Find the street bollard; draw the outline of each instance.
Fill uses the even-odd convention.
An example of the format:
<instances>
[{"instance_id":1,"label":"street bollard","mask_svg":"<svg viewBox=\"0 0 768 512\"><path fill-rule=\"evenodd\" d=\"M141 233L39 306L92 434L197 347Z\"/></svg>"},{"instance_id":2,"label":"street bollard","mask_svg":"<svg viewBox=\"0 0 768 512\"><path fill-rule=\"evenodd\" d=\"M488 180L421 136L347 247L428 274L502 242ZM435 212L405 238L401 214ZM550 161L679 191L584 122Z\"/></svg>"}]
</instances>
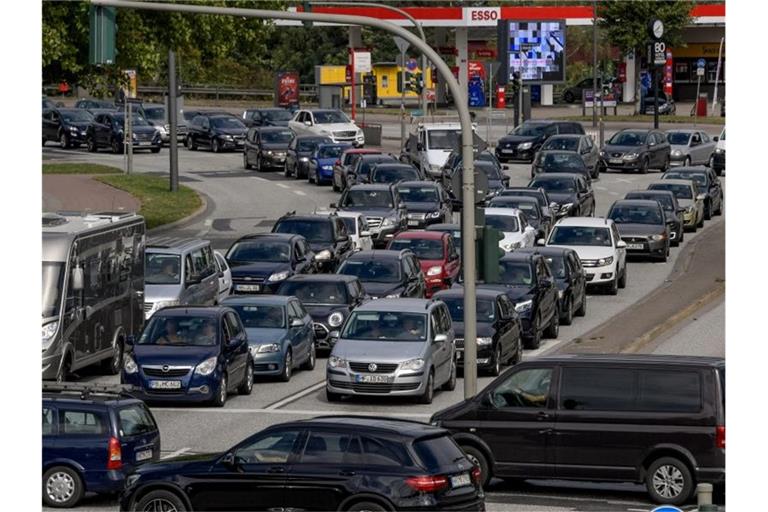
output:
<instances>
[{"instance_id":1,"label":"street bollard","mask_svg":"<svg viewBox=\"0 0 768 512\"><path fill-rule=\"evenodd\" d=\"M718 512L718 506L712 504L713 489L713 485L708 483L702 483L697 485L696 491L697 497L697 512Z\"/></svg>"}]
</instances>

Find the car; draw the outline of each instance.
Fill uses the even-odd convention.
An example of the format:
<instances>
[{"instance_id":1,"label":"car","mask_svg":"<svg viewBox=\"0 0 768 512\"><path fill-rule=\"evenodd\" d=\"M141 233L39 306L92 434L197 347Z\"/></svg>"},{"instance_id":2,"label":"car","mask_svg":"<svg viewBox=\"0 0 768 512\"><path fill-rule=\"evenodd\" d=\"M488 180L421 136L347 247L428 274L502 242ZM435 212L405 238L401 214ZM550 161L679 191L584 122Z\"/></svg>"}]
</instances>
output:
<instances>
[{"instance_id":1,"label":"car","mask_svg":"<svg viewBox=\"0 0 768 512\"><path fill-rule=\"evenodd\" d=\"M289 110L282 108L274 107L272 108L259 108L247 109L243 111L242 118L243 123L248 127L266 127L270 126L288 128L288 122L292 119L293 115Z\"/></svg>"},{"instance_id":2,"label":"car","mask_svg":"<svg viewBox=\"0 0 768 512\"><path fill-rule=\"evenodd\" d=\"M654 115L655 111L654 106L656 102L658 105L658 115L674 115L676 112L676 106L672 97L666 95L663 91L659 91L657 100L652 93L642 99L645 107L644 114L649 115Z\"/></svg>"},{"instance_id":3,"label":"car","mask_svg":"<svg viewBox=\"0 0 768 512\"><path fill-rule=\"evenodd\" d=\"M503 174L497 166L493 162L487 161L478 161L474 163L475 172L483 174L487 183L487 187L485 191L485 197L486 201L492 198L504 190L509 181L509 177ZM463 198L460 190L458 195L453 188L454 180L460 183L463 179L463 170L460 166L451 178L444 181L444 185L451 200L454 211L460 211L463 206Z\"/></svg>"},{"instance_id":4,"label":"car","mask_svg":"<svg viewBox=\"0 0 768 512\"><path fill-rule=\"evenodd\" d=\"M42 112L42 145L49 141L57 141L62 149L76 148L85 143L87 130L93 120L93 116L87 110L77 109L51 108Z\"/></svg>"},{"instance_id":5,"label":"car","mask_svg":"<svg viewBox=\"0 0 768 512\"><path fill-rule=\"evenodd\" d=\"M376 248L384 247L395 234L407 228L407 216L405 204L400 196L395 185L389 184L363 184L350 187L341 195L338 204L332 203L330 208L336 208L340 211L357 212L365 216L373 243Z\"/></svg>"},{"instance_id":6,"label":"car","mask_svg":"<svg viewBox=\"0 0 768 512\"><path fill-rule=\"evenodd\" d=\"M375 165L371 170L369 179L370 183L389 183L396 184L402 181L424 181L426 178L417 168L409 164L393 162L382 162Z\"/></svg>"},{"instance_id":7,"label":"car","mask_svg":"<svg viewBox=\"0 0 768 512\"><path fill-rule=\"evenodd\" d=\"M455 248L458 254L461 255L461 227L459 224L449 223L440 223L436 224L432 224L425 227L425 230L428 231L445 232L450 234L453 238Z\"/></svg>"},{"instance_id":8,"label":"car","mask_svg":"<svg viewBox=\"0 0 768 512\"><path fill-rule=\"evenodd\" d=\"M549 219L550 228L554 224L557 218L556 212L559 206L557 203L549 199L546 190L540 187L535 188L523 187L507 187L499 192L498 197L531 197L537 200L544 216Z\"/></svg>"},{"instance_id":9,"label":"car","mask_svg":"<svg viewBox=\"0 0 768 512\"><path fill-rule=\"evenodd\" d=\"M113 153L123 153L125 140L124 129L125 114L119 112L109 112L95 115L87 128L85 138L86 145L89 152L95 152L104 147L110 148ZM153 153L158 153L162 147L162 139L159 131L138 114L133 114L131 119L132 141L133 150L148 149Z\"/></svg>"},{"instance_id":10,"label":"car","mask_svg":"<svg viewBox=\"0 0 768 512\"><path fill-rule=\"evenodd\" d=\"M182 305L214 305L220 297L219 273L210 241L201 239L187 239L168 237L153 238L144 250L144 317L147 321L155 312L169 306Z\"/></svg>"},{"instance_id":11,"label":"car","mask_svg":"<svg viewBox=\"0 0 768 512\"><path fill-rule=\"evenodd\" d=\"M562 93L562 98L565 103L581 102L583 97L583 91L592 92L594 86L593 77L583 79L572 86L565 88ZM596 91L599 96L604 86L609 86L615 80L611 78L603 79L597 76L597 84Z\"/></svg>"},{"instance_id":12,"label":"car","mask_svg":"<svg viewBox=\"0 0 768 512\"><path fill-rule=\"evenodd\" d=\"M358 184L370 183L370 173L375 166L381 163L398 163L397 159L390 154L375 153L377 154L364 154L359 156L351 165L346 174L347 184L341 189L347 189L353 185Z\"/></svg>"},{"instance_id":13,"label":"car","mask_svg":"<svg viewBox=\"0 0 768 512\"><path fill-rule=\"evenodd\" d=\"M338 268L337 274L348 275L357 277L363 285L365 293L374 299L383 298L411 297L422 298L426 295L426 281L417 258L411 250L373 250L371 251L360 251L353 254Z\"/></svg>"},{"instance_id":14,"label":"car","mask_svg":"<svg viewBox=\"0 0 768 512\"><path fill-rule=\"evenodd\" d=\"M141 401L131 396L129 391L117 386L64 383L44 383L42 399L42 477L43 501L46 506L60 508L74 508L86 493L113 494L123 489L127 475L137 468L160 458L161 439L157 424L149 408Z\"/></svg>"},{"instance_id":15,"label":"car","mask_svg":"<svg viewBox=\"0 0 768 512\"><path fill-rule=\"evenodd\" d=\"M457 372L453 326L447 307L442 301L412 298L385 298L364 304L355 309L345 323L327 361L326 374L326 397L329 402L339 401L344 395L363 396L413 396L422 404L431 404L435 389L441 387L449 391L455 388Z\"/></svg>"},{"instance_id":16,"label":"car","mask_svg":"<svg viewBox=\"0 0 768 512\"><path fill-rule=\"evenodd\" d=\"M574 249L554 247L535 247L533 248L522 248L517 252L524 253L537 253L544 257L553 275L558 295L558 309L560 313L560 325L571 325L574 316L586 316L587 301L586 286L586 275L578 255Z\"/></svg>"},{"instance_id":17,"label":"car","mask_svg":"<svg viewBox=\"0 0 768 512\"><path fill-rule=\"evenodd\" d=\"M711 168L720 176L725 169L725 146L726 142L725 138L726 132L724 127L719 137L715 138L716 142L716 146L708 165Z\"/></svg>"},{"instance_id":18,"label":"car","mask_svg":"<svg viewBox=\"0 0 768 512\"><path fill-rule=\"evenodd\" d=\"M247 337L253 376L274 376L284 382L289 382L295 369L299 368L310 371L314 369L316 361L316 354L312 318L297 298L289 296L262 295L258 296L230 296L221 303L237 312L245 330Z\"/></svg>"},{"instance_id":19,"label":"car","mask_svg":"<svg viewBox=\"0 0 768 512\"><path fill-rule=\"evenodd\" d=\"M373 248L373 243L366 219L364 215L356 212L339 211L335 213L344 222L353 247L353 251L370 250Z\"/></svg>"},{"instance_id":20,"label":"car","mask_svg":"<svg viewBox=\"0 0 768 512\"><path fill-rule=\"evenodd\" d=\"M297 215L294 211L280 217L272 227L272 233L288 233L302 236L309 244L311 250L314 254L317 270L323 272L334 272L340 263L344 261L353 251L352 243L347 232L345 223L334 213L324 213Z\"/></svg>"},{"instance_id":21,"label":"car","mask_svg":"<svg viewBox=\"0 0 768 512\"><path fill-rule=\"evenodd\" d=\"M602 170L617 169L622 171L631 170L646 174L650 168L657 169L663 172L668 168L671 159L670 152L670 145L664 133L657 130L639 129L624 129L614 134L605 144L600 152L600 165Z\"/></svg>"},{"instance_id":22,"label":"car","mask_svg":"<svg viewBox=\"0 0 768 512\"><path fill-rule=\"evenodd\" d=\"M202 114L193 118L188 128L186 143L187 149L193 151L205 146L215 153L227 150L244 150L247 128L238 118L230 114Z\"/></svg>"},{"instance_id":23,"label":"car","mask_svg":"<svg viewBox=\"0 0 768 512\"><path fill-rule=\"evenodd\" d=\"M351 146L347 144L319 144L316 148L309 160L309 164L307 176L309 182L314 183L319 186L325 183L329 183L333 178L333 167L339 161L342 154L345 150Z\"/></svg>"},{"instance_id":24,"label":"car","mask_svg":"<svg viewBox=\"0 0 768 512\"><path fill-rule=\"evenodd\" d=\"M418 259L421 271L425 277L426 284L425 297L429 298L437 291L448 288L458 279L461 267L461 262L459 254L455 247L453 237L449 233L443 232L416 230L410 230L397 234L389 243L387 250L411 250Z\"/></svg>"},{"instance_id":25,"label":"car","mask_svg":"<svg viewBox=\"0 0 768 512\"><path fill-rule=\"evenodd\" d=\"M636 199L655 200L659 202L664 210L665 218L669 230L671 245L678 246L684 239L684 224L683 213L685 209L679 205L675 196L671 191L663 190L639 190L626 193L623 199Z\"/></svg>"},{"instance_id":26,"label":"car","mask_svg":"<svg viewBox=\"0 0 768 512\"><path fill-rule=\"evenodd\" d=\"M249 350L248 338L238 314L230 307L171 306L156 312L145 326L141 336L138 340L128 339L129 352L125 355L121 378L121 383L135 386L134 395L148 402L171 402L206 403L216 407L223 407L229 393L235 391L243 395L251 394L253 383L253 365Z\"/></svg>"},{"instance_id":27,"label":"car","mask_svg":"<svg viewBox=\"0 0 768 512\"><path fill-rule=\"evenodd\" d=\"M194 109L190 110L182 110L182 117L186 123L191 123L194 118L198 116L228 116L237 117L227 111L223 110L201 110Z\"/></svg>"},{"instance_id":28,"label":"car","mask_svg":"<svg viewBox=\"0 0 768 512\"><path fill-rule=\"evenodd\" d=\"M402 181L397 184L397 188L400 198L404 201L407 212L407 228L423 228L431 224L450 221L452 216L452 208L448 197L440 184L435 182L419 180L420 181Z\"/></svg>"},{"instance_id":29,"label":"car","mask_svg":"<svg viewBox=\"0 0 768 512\"><path fill-rule=\"evenodd\" d=\"M498 376L503 366L517 364L522 360L523 347L521 333L521 320L515 311L514 304L504 291L479 288L476 291L476 347L477 367L492 376ZM464 288L454 288L437 292L432 298L444 302L448 308L454 329L458 369L464 369Z\"/></svg>"},{"instance_id":30,"label":"car","mask_svg":"<svg viewBox=\"0 0 768 512\"><path fill-rule=\"evenodd\" d=\"M169 119L166 106L162 104L143 103L141 106L141 112L149 124L153 126L160 132L163 143L170 144L170 119ZM185 122L177 123L177 142L185 143L187 132L187 126ZM179 116L183 122L183 116Z\"/></svg>"},{"instance_id":31,"label":"car","mask_svg":"<svg viewBox=\"0 0 768 512\"><path fill-rule=\"evenodd\" d=\"M362 147L365 143L365 138L362 130L340 110L332 109L314 109L310 110L298 109L287 125L298 135L312 135L330 138L332 143L344 143L351 144L356 147Z\"/></svg>"},{"instance_id":32,"label":"car","mask_svg":"<svg viewBox=\"0 0 768 512\"><path fill-rule=\"evenodd\" d=\"M232 294L273 293L279 287L280 282L295 274L316 273L316 262L308 241L303 236L292 234L261 233L243 236L233 243L226 255L226 259L231 268L233 281Z\"/></svg>"},{"instance_id":33,"label":"car","mask_svg":"<svg viewBox=\"0 0 768 512\"><path fill-rule=\"evenodd\" d=\"M314 275L297 275L289 278L283 282L277 292L277 295L292 296L298 299L304 308L311 316L314 335L314 341L316 348L328 349L332 348L331 340L338 338L338 331L353 309L368 300L362 284L356 277L338 274L316 274Z\"/></svg>"},{"instance_id":34,"label":"car","mask_svg":"<svg viewBox=\"0 0 768 512\"><path fill-rule=\"evenodd\" d=\"M64 105L60 102L55 102L46 96L44 94L42 97L42 110L44 110L56 108Z\"/></svg>"},{"instance_id":35,"label":"car","mask_svg":"<svg viewBox=\"0 0 768 512\"><path fill-rule=\"evenodd\" d=\"M612 219L585 217L562 218L553 228L545 244L539 244L549 247L559 247L570 248L576 251L585 270L588 287L606 287L609 294L616 295L619 288L625 288L627 281L627 263L626 259L627 245L621 238L619 231Z\"/></svg>"},{"instance_id":36,"label":"car","mask_svg":"<svg viewBox=\"0 0 768 512\"><path fill-rule=\"evenodd\" d=\"M558 218L569 216L593 216L596 208L595 195L590 183L582 175L566 173L547 173L535 176L528 184L528 188L536 189L540 188L546 191L548 199L557 205L556 214Z\"/></svg>"},{"instance_id":37,"label":"car","mask_svg":"<svg viewBox=\"0 0 768 512\"><path fill-rule=\"evenodd\" d=\"M307 179L309 171L309 163L310 159L319 145L324 144L333 144L332 138L323 136L305 135L294 136L288 145L284 167L284 174L286 178L292 176L296 179Z\"/></svg>"},{"instance_id":38,"label":"car","mask_svg":"<svg viewBox=\"0 0 768 512\"><path fill-rule=\"evenodd\" d=\"M705 194L704 205L704 220L710 220L713 215L718 215L722 214L723 204L723 190L719 179L716 173L710 168L702 166L692 167L676 168L667 172L662 175L661 179L691 179L696 182L699 189Z\"/></svg>"},{"instance_id":39,"label":"car","mask_svg":"<svg viewBox=\"0 0 768 512\"><path fill-rule=\"evenodd\" d=\"M537 152L550 136L561 134L575 134L584 135L585 131L581 124L577 122L538 120L527 120L517 127L513 131L499 139L495 151L497 158L502 162L507 162L513 160L522 160L532 162Z\"/></svg>"},{"instance_id":40,"label":"car","mask_svg":"<svg viewBox=\"0 0 768 512\"><path fill-rule=\"evenodd\" d=\"M293 137L293 132L286 128L269 126L270 127L252 127L248 130L244 144L243 159L243 165L245 169L255 169L260 172L269 169L284 169L288 147Z\"/></svg>"},{"instance_id":41,"label":"car","mask_svg":"<svg viewBox=\"0 0 768 512\"><path fill-rule=\"evenodd\" d=\"M486 225L499 231L503 234L503 238L499 242L499 247L506 252L513 251L522 247L530 247L535 245L537 230L532 226L528 222L527 216L522 211L515 208L499 207L486 207L484 210L485 222Z\"/></svg>"},{"instance_id":42,"label":"car","mask_svg":"<svg viewBox=\"0 0 768 512\"><path fill-rule=\"evenodd\" d=\"M232 287L232 273L224 255L219 252L214 250L214 258L216 263L219 287L218 298L218 302L230 295Z\"/></svg>"},{"instance_id":43,"label":"car","mask_svg":"<svg viewBox=\"0 0 768 512\"><path fill-rule=\"evenodd\" d=\"M626 244L627 255L646 255L659 261L666 262L670 252L670 237L663 209L656 200L622 199L614 202L609 210L607 217L613 220L618 229L622 239Z\"/></svg>"},{"instance_id":44,"label":"car","mask_svg":"<svg viewBox=\"0 0 768 512\"><path fill-rule=\"evenodd\" d=\"M430 419L430 424L448 429L472 462L480 467L484 485L493 477L515 479L533 478L644 483L653 502L682 506L691 496L698 483L711 483L723 488L725 483L725 359L693 356L622 354L567 354L541 357L517 365L496 379L475 396L436 413Z\"/></svg>"},{"instance_id":45,"label":"car","mask_svg":"<svg viewBox=\"0 0 768 512\"><path fill-rule=\"evenodd\" d=\"M554 135L548 138L542 146L540 151L566 151L575 153L579 155L583 161L593 179L599 178L600 167L599 165L599 151L593 140L592 136L588 135L570 134L565 134L561 135Z\"/></svg>"},{"instance_id":46,"label":"car","mask_svg":"<svg viewBox=\"0 0 768 512\"><path fill-rule=\"evenodd\" d=\"M461 125L457 122L443 122L425 123L421 122L417 124L416 130L406 141L401 160L417 167L429 177L433 179L440 179L442 175L442 169L451 153L460 148L461 132ZM473 123L473 132L477 128Z\"/></svg>"},{"instance_id":47,"label":"car","mask_svg":"<svg viewBox=\"0 0 768 512\"><path fill-rule=\"evenodd\" d=\"M91 99L80 99L75 103L74 108L79 109L91 110L92 109L106 109L114 111L117 107L114 101L97 99L89 98Z\"/></svg>"},{"instance_id":48,"label":"car","mask_svg":"<svg viewBox=\"0 0 768 512\"><path fill-rule=\"evenodd\" d=\"M357 159L362 155L369 155L382 154L379 150L364 148L356 148L352 147L344 151L339 161L335 164L333 169L332 188L334 192L341 192L347 188L349 181L347 174L354 164Z\"/></svg>"},{"instance_id":49,"label":"car","mask_svg":"<svg viewBox=\"0 0 768 512\"><path fill-rule=\"evenodd\" d=\"M548 235L551 225L549 217L545 217L537 200L533 197L517 196L497 196L488 201L488 208L509 208L516 209L524 213L530 226L536 230L535 236L537 240L539 238L544 238Z\"/></svg>"},{"instance_id":50,"label":"car","mask_svg":"<svg viewBox=\"0 0 768 512\"><path fill-rule=\"evenodd\" d=\"M163 510L252 510L256 504L261 510L337 510L343 511L412 510L438 510L449 507L459 510L484 510L484 494L478 483L480 474L446 431L423 423L395 419L352 416L327 416L272 425L250 436L224 452L167 460L141 468L120 496L120 511ZM288 479L291 483L291 492L282 492ZM244 478L252 478L247 485L242 485ZM237 493L228 492L234 488L240 489Z\"/></svg>"},{"instance_id":51,"label":"car","mask_svg":"<svg viewBox=\"0 0 768 512\"><path fill-rule=\"evenodd\" d=\"M453 150L449 155L442 169L441 177L436 180L441 182L447 187L447 183L459 168L463 160L462 152L458 150ZM473 162L486 161L495 164L499 171L502 172L502 164L494 154L488 150L478 151L477 148L474 148Z\"/></svg>"},{"instance_id":52,"label":"car","mask_svg":"<svg viewBox=\"0 0 768 512\"><path fill-rule=\"evenodd\" d=\"M545 150L541 149L535 158L531 170L531 178L542 173L572 173L582 175L588 181L592 182L592 174L589 168L585 164L583 159L578 153L566 151Z\"/></svg>"},{"instance_id":53,"label":"car","mask_svg":"<svg viewBox=\"0 0 768 512\"><path fill-rule=\"evenodd\" d=\"M666 131L667 140L669 141L671 150L670 157L670 166L681 166L688 167L692 165L708 165L716 148L717 141L710 138L706 132L701 130L688 130L676 129Z\"/></svg>"},{"instance_id":54,"label":"car","mask_svg":"<svg viewBox=\"0 0 768 512\"><path fill-rule=\"evenodd\" d=\"M649 190L664 190L671 191L675 196L680 206L684 209L683 213L684 229L690 231L695 232L699 227L703 227L704 219L704 201L707 195L700 191L695 181L687 179L667 179L651 182L647 188Z\"/></svg>"}]
</instances>

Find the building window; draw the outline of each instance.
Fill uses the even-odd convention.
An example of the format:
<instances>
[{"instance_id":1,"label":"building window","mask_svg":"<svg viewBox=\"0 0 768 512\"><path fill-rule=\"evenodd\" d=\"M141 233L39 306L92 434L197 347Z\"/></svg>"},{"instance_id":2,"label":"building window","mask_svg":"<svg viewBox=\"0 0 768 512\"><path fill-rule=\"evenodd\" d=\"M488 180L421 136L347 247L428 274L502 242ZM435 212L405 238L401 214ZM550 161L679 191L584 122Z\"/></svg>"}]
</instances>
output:
<instances>
[{"instance_id":1,"label":"building window","mask_svg":"<svg viewBox=\"0 0 768 512\"><path fill-rule=\"evenodd\" d=\"M675 81L687 81L689 78L689 66L688 62L675 62Z\"/></svg>"}]
</instances>

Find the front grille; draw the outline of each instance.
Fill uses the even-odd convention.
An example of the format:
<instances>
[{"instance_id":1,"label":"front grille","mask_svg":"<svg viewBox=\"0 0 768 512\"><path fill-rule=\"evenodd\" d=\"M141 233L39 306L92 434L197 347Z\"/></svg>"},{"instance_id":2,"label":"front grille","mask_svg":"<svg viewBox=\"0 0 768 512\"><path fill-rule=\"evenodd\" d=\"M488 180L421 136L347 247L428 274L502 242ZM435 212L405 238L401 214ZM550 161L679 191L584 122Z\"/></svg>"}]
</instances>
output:
<instances>
[{"instance_id":1,"label":"front grille","mask_svg":"<svg viewBox=\"0 0 768 512\"><path fill-rule=\"evenodd\" d=\"M626 242L627 243L645 243L648 241L647 238L643 237L622 237L622 240Z\"/></svg>"},{"instance_id":2,"label":"front grille","mask_svg":"<svg viewBox=\"0 0 768 512\"><path fill-rule=\"evenodd\" d=\"M619 158L623 156L623 153L617 152L613 152L615 153L610 153L610 157L617 158Z\"/></svg>"},{"instance_id":3,"label":"front grille","mask_svg":"<svg viewBox=\"0 0 768 512\"><path fill-rule=\"evenodd\" d=\"M329 332L327 328L323 324L319 323L313 323L313 328L316 341L320 341L325 340L328 336Z\"/></svg>"},{"instance_id":4,"label":"front grille","mask_svg":"<svg viewBox=\"0 0 768 512\"><path fill-rule=\"evenodd\" d=\"M352 390L359 393L386 394L395 391L408 391L418 389L420 382L408 383L378 384L369 384L355 383L332 380L330 382L331 386L341 389L345 389Z\"/></svg>"},{"instance_id":5,"label":"front grille","mask_svg":"<svg viewBox=\"0 0 768 512\"><path fill-rule=\"evenodd\" d=\"M408 219L417 220L425 220L427 214L423 213L410 213L407 215Z\"/></svg>"},{"instance_id":6,"label":"front grille","mask_svg":"<svg viewBox=\"0 0 768 512\"><path fill-rule=\"evenodd\" d=\"M246 284L259 284L264 282L264 278L243 276L244 277L233 277L233 283Z\"/></svg>"},{"instance_id":7,"label":"front grille","mask_svg":"<svg viewBox=\"0 0 768 512\"><path fill-rule=\"evenodd\" d=\"M135 133L135 137L137 141L150 141L154 138L154 134L148 133Z\"/></svg>"},{"instance_id":8,"label":"front grille","mask_svg":"<svg viewBox=\"0 0 768 512\"><path fill-rule=\"evenodd\" d=\"M378 363L356 362L350 362L349 365L351 370L358 373L393 373L397 368L398 364L394 363ZM376 368L372 370L369 367L370 364L375 364Z\"/></svg>"},{"instance_id":9,"label":"front grille","mask_svg":"<svg viewBox=\"0 0 768 512\"><path fill-rule=\"evenodd\" d=\"M355 137L357 133L356 131L336 131L338 132L334 132L334 136L337 137L345 137L349 138L351 137Z\"/></svg>"},{"instance_id":10,"label":"front grille","mask_svg":"<svg viewBox=\"0 0 768 512\"><path fill-rule=\"evenodd\" d=\"M383 217L366 217L367 224L370 229L378 229L381 225L383 221Z\"/></svg>"},{"instance_id":11,"label":"front grille","mask_svg":"<svg viewBox=\"0 0 768 512\"><path fill-rule=\"evenodd\" d=\"M151 311L153 306L153 303L149 302L144 302L143 310L145 314Z\"/></svg>"},{"instance_id":12,"label":"front grille","mask_svg":"<svg viewBox=\"0 0 768 512\"><path fill-rule=\"evenodd\" d=\"M517 144L510 142L508 142L504 144L504 148L509 149L516 148L517 146Z\"/></svg>"},{"instance_id":13,"label":"front grille","mask_svg":"<svg viewBox=\"0 0 768 512\"><path fill-rule=\"evenodd\" d=\"M192 367L176 368L170 368L165 372L162 368L150 367L145 366L141 368L146 376L153 377L161 377L165 378L180 377L187 375Z\"/></svg>"},{"instance_id":14,"label":"front grille","mask_svg":"<svg viewBox=\"0 0 768 512\"><path fill-rule=\"evenodd\" d=\"M182 389L148 389L144 392L151 395L182 395L186 392Z\"/></svg>"},{"instance_id":15,"label":"front grille","mask_svg":"<svg viewBox=\"0 0 768 512\"><path fill-rule=\"evenodd\" d=\"M582 259L581 262L583 267L596 267L598 262L598 260L590 259Z\"/></svg>"}]
</instances>

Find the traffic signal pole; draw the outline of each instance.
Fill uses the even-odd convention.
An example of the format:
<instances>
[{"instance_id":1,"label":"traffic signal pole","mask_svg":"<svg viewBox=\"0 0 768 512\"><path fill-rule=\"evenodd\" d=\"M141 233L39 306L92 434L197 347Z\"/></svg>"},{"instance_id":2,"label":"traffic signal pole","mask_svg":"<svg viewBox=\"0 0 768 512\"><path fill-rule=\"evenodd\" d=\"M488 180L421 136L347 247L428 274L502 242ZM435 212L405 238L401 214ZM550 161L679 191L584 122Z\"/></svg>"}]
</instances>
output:
<instances>
[{"instance_id":1,"label":"traffic signal pole","mask_svg":"<svg viewBox=\"0 0 768 512\"><path fill-rule=\"evenodd\" d=\"M263 19L279 19L297 21L315 21L319 22L366 26L381 29L406 40L425 55L434 65L449 89L455 101L461 127L461 144L463 172L462 181L462 203L467 206L474 204L475 189L474 176L473 134L471 117L468 106L467 91L462 89L448 66L439 54L417 36L405 29L387 21L369 17L346 15L235 8L184 4L172 4L156 2L143 2L124 0L92 0L91 4L134 9L167 12L180 12L193 14L224 15ZM475 237L475 221L474 208L464 207L462 211L462 254L464 258L465 363L464 368L464 398L469 398L477 394L477 358L476 345L477 335L476 320Z\"/></svg>"},{"instance_id":2,"label":"traffic signal pole","mask_svg":"<svg viewBox=\"0 0 768 512\"><path fill-rule=\"evenodd\" d=\"M170 190L172 192L178 192L178 154L177 131L177 114L178 116L177 101L176 68L175 52L169 48L168 57L168 112L170 136L169 141Z\"/></svg>"}]
</instances>

